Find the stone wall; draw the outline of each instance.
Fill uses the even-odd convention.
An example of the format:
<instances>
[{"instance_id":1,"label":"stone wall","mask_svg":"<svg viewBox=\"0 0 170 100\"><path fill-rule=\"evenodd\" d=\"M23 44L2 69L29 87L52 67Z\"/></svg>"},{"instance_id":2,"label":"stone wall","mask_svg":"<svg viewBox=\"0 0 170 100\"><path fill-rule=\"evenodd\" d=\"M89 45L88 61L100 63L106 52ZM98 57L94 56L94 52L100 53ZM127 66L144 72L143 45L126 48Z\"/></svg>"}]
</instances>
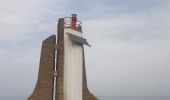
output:
<instances>
[{"instance_id":1,"label":"stone wall","mask_svg":"<svg viewBox=\"0 0 170 100\"><path fill-rule=\"evenodd\" d=\"M62 18L60 18L58 22L58 31L57 38L58 36L57 41L57 47L58 47L57 52L57 56L56 67L57 71L56 86L56 100L64 100L64 89L63 87L64 81L63 77L64 79L64 19Z\"/></svg>"},{"instance_id":2,"label":"stone wall","mask_svg":"<svg viewBox=\"0 0 170 100\"><path fill-rule=\"evenodd\" d=\"M38 76L38 80L35 88L32 94L27 100L52 100L53 88L53 74L55 63L55 49L54 47L56 43L56 37L57 36L53 35L49 37L43 41L41 53L40 60L39 72Z\"/></svg>"}]
</instances>

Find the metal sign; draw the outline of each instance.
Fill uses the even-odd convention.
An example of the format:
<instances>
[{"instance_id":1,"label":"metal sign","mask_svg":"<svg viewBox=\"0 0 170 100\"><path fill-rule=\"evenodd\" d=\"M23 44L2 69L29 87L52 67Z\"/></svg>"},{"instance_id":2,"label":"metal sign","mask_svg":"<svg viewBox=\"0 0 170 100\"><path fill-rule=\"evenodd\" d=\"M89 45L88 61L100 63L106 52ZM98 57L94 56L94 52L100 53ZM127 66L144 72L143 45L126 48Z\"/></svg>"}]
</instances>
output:
<instances>
[{"instance_id":1,"label":"metal sign","mask_svg":"<svg viewBox=\"0 0 170 100\"><path fill-rule=\"evenodd\" d=\"M91 47L85 38L80 37L69 33L66 34L69 36L70 40L72 40L72 41L80 44L89 45L87 46Z\"/></svg>"}]
</instances>

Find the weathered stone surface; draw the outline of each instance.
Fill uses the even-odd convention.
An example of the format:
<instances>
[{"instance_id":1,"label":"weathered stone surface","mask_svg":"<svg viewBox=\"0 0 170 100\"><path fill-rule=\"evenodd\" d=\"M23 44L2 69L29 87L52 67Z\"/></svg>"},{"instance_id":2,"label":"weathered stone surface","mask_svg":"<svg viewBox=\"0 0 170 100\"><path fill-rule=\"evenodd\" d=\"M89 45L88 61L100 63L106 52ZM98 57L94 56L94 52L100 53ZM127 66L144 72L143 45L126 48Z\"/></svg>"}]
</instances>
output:
<instances>
[{"instance_id":1,"label":"weathered stone surface","mask_svg":"<svg viewBox=\"0 0 170 100\"><path fill-rule=\"evenodd\" d=\"M56 37L57 36L53 35L49 37L43 41L41 55L40 59L40 63L38 79L36 86L32 94L27 100L52 100L53 88L53 74L55 63L55 47L54 49L56 42Z\"/></svg>"},{"instance_id":2,"label":"weathered stone surface","mask_svg":"<svg viewBox=\"0 0 170 100\"><path fill-rule=\"evenodd\" d=\"M60 18L58 22L58 31L57 38L58 36L57 41L58 48L57 51L57 58L56 67L58 75L57 74L56 83L56 100L64 100L64 89L63 87L64 81L63 77L64 79L64 18Z\"/></svg>"}]
</instances>

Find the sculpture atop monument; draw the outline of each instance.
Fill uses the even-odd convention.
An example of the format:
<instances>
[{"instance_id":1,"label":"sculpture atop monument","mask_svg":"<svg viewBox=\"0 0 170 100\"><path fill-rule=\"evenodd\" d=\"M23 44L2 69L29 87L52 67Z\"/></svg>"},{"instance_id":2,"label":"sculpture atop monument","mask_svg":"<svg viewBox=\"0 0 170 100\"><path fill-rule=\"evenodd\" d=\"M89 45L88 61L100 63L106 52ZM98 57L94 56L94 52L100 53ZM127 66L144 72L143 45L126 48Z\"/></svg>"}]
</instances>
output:
<instances>
[{"instance_id":1,"label":"sculpture atop monument","mask_svg":"<svg viewBox=\"0 0 170 100\"><path fill-rule=\"evenodd\" d=\"M56 45L56 35L53 35L47 38L43 41L41 53L39 70L38 79L36 86L32 94L27 100L97 100L95 96L89 92L87 85L86 74L85 65L85 61L83 44L86 45L90 46L88 42L83 38L82 34L81 22L77 20L77 15L73 13L71 17L69 17L59 18L58 22L57 43Z\"/></svg>"}]
</instances>

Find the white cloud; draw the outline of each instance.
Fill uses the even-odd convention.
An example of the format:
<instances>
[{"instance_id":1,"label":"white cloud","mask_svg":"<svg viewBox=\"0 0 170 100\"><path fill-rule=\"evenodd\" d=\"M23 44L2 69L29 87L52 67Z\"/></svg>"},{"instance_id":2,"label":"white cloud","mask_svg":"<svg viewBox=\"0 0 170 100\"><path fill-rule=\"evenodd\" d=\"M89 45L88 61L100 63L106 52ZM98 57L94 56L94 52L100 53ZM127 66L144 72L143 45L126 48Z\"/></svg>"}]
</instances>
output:
<instances>
[{"instance_id":1,"label":"white cloud","mask_svg":"<svg viewBox=\"0 0 170 100\"><path fill-rule=\"evenodd\" d=\"M29 95L34 87L38 68L40 49L40 42L42 39L50 34L55 33L56 27L56 22L53 22L60 17L66 16L75 11L74 13L78 12L83 19L83 28L84 34L92 44L92 49L86 49L86 54L88 80L90 87L95 94L100 95L169 95L169 68L166 66L170 66L169 60L170 40L170 23L169 16L170 18L169 2L165 2L152 6L142 10L134 12L127 8L131 5L126 4L114 6L112 4L112 0L106 3L102 1L87 1L79 3L77 0L72 1L66 0L51 0L47 1L43 0L0 0L0 43L1 41L0 49L1 71L0 79L2 80L0 95ZM143 0L136 4L136 9L140 3L140 7L146 5L142 5ZM31 42L28 43L22 43L25 39ZM39 47L29 43L36 43L35 44L39 43ZM32 41L38 35L38 40ZM9 47L8 45L14 45L18 45ZM3 43L12 43L10 44L2 44ZM13 82L13 86L9 84ZM26 91L22 92L24 88ZM10 76L13 76L11 80ZM82 7L83 9L78 9Z\"/></svg>"},{"instance_id":2,"label":"white cloud","mask_svg":"<svg viewBox=\"0 0 170 100\"><path fill-rule=\"evenodd\" d=\"M141 40L146 39L162 39L160 38L166 39L164 38L169 39L170 35L169 31L170 31L169 27L170 25L170 21L168 17L169 15L170 17L169 11L161 11L166 9L158 10L160 11L154 10L153 9L145 12L134 14L122 14L108 18L97 19L95 20L90 20L84 21L84 32L88 34L89 36L94 37L94 36L101 37L103 40L103 37L107 38L116 39L129 40L137 39Z\"/></svg>"},{"instance_id":3,"label":"white cloud","mask_svg":"<svg viewBox=\"0 0 170 100\"><path fill-rule=\"evenodd\" d=\"M52 23L50 18L49 20L48 14L54 12L50 12L51 10L50 6L53 1L54 0L47 2L44 0L6 0L2 0L0 4L0 29L1 27L0 34L0 41L21 41L25 39L31 38L33 33L42 32L47 32L47 33L55 30L55 19L51 19L54 21ZM48 21L48 22L46 21L47 19ZM53 25L54 27L51 26ZM58 3L57 1L56 3Z\"/></svg>"},{"instance_id":4,"label":"white cloud","mask_svg":"<svg viewBox=\"0 0 170 100\"><path fill-rule=\"evenodd\" d=\"M96 94L102 96L100 95L127 96L135 96L133 95L140 96L169 96L170 88L169 89L170 77L169 79L170 73L170 67L169 69L170 64L168 59L170 59L170 55L169 50L170 50L169 41L167 40L155 40L147 42L143 42L139 43L127 41L109 40L111 41L103 41L103 43L97 44L93 46L89 49L86 49L86 57L88 73L88 81L90 86L93 91L97 91Z\"/></svg>"},{"instance_id":5,"label":"white cloud","mask_svg":"<svg viewBox=\"0 0 170 100\"><path fill-rule=\"evenodd\" d=\"M126 96L169 96L170 89L169 86L170 81L169 78L170 74L169 68L170 64L168 60L170 57L169 49L170 50L170 33L169 7L163 6L150 9L144 12L119 14L115 16L90 20L86 20L83 24L84 34L92 44L92 49L86 49L87 53L86 53L88 73L88 77L90 85L92 91L97 91L95 95L103 95Z\"/></svg>"},{"instance_id":6,"label":"white cloud","mask_svg":"<svg viewBox=\"0 0 170 100\"><path fill-rule=\"evenodd\" d=\"M31 93L36 81L38 69L39 60L40 50L37 48L31 47L33 48L16 48L4 49L0 49L0 56L1 54L0 61L1 61L0 66L0 75L1 83L0 88L1 88L0 92L0 96L26 96L31 95L28 93Z\"/></svg>"}]
</instances>

